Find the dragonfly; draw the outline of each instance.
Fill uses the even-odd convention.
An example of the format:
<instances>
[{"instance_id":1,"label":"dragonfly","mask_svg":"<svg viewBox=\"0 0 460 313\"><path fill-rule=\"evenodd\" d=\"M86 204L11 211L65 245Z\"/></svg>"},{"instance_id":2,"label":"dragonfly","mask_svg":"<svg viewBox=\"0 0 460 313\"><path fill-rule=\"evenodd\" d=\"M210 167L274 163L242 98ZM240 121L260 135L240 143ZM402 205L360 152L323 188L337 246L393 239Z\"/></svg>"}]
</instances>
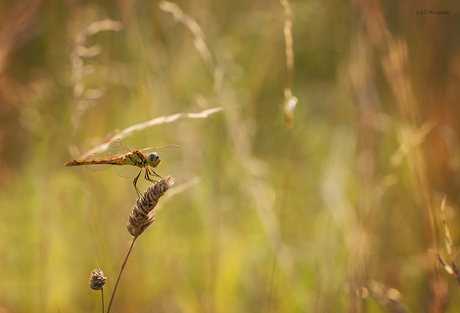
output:
<instances>
[{"instance_id":1,"label":"dragonfly","mask_svg":"<svg viewBox=\"0 0 460 313\"><path fill-rule=\"evenodd\" d=\"M137 186L137 182L143 170L145 171L144 178L153 183L158 182L151 177L157 177L161 179L162 177L156 173L153 169L159 165L163 158L174 154L179 150L179 145L175 144L158 147L148 148L137 150L118 139L109 144L106 153L95 153L82 160L73 160L63 164L68 167L85 165L89 170L94 172L103 171L115 166L115 171L119 176L129 178L135 177L133 181L134 187L139 198L142 196Z\"/></svg>"}]
</instances>

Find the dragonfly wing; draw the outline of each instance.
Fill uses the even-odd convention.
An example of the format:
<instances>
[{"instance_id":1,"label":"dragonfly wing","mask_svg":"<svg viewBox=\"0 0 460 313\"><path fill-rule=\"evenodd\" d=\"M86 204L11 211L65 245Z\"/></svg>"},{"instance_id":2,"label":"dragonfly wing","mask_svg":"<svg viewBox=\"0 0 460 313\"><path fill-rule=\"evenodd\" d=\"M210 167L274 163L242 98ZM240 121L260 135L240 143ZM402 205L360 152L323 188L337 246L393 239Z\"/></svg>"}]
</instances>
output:
<instances>
[{"instance_id":1,"label":"dragonfly wing","mask_svg":"<svg viewBox=\"0 0 460 313\"><path fill-rule=\"evenodd\" d=\"M116 174L122 177L129 178L135 177L139 172L141 169L138 167L133 166L129 165L125 165L121 166L116 166L115 169Z\"/></svg>"},{"instance_id":2,"label":"dragonfly wing","mask_svg":"<svg viewBox=\"0 0 460 313\"><path fill-rule=\"evenodd\" d=\"M151 148L142 149L141 151L148 155L151 153L156 152L162 158L164 158L172 155L178 152L179 148L179 145L177 144L171 144L173 145L169 145Z\"/></svg>"},{"instance_id":3,"label":"dragonfly wing","mask_svg":"<svg viewBox=\"0 0 460 313\"><path fill-rule=\"evenodd\" d=\"M87 157L84 162L85 165L89 170L94 172L106 170L112 166L111 164L97 163L99 161L103 159L107 159L108 158L107 154L103 153L96 153Z\"/></svg>"},{"instance_id":4,"label":"dragonfly wing","mask_svg":"<svg viewBox=\"0 0 460 313\"><path fill-rule=\"evenodd\" d=\"M116 140L111 142L107 150L108 155L112 157L126 154L135 150L134 148L124 143L119 139Z\"/></svg>"}]
</instances>

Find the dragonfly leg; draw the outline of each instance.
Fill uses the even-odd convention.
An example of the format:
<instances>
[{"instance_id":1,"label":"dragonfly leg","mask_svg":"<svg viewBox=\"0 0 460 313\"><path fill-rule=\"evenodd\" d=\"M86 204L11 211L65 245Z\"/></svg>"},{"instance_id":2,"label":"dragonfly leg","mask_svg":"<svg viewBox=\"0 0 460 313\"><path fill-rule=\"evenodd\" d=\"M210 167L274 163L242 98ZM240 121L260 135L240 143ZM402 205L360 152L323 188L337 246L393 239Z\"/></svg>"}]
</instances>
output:
<instances>
[{"instance_id":1,"label":"dragonfly leg","mask_svg":"<svg viewBox=\"0 0 460 313\"><path fill-rule=\"evenodd\" d=\"M137 182L140 175L142 171L142 169L141 169L133 181L133 184L135 189L139 199L140 197L141 199L141 194L138 188L137 187Z\"/></svg>"},{"instance_id":2,"label":"dragonfly leg","mask_svg":"<svg viewBox=\"0 0 460 313\"><path fill-rule=\"evenodd\" d=\"M146 167L145 174L144 176L146 180L152 182L152 183L156 183L157 181L150 178L149 174L151 174L150 172L150 168L148 167Z\"/></svg>"},{"instance_id":3,"label":"dragonfly leg","mask_svg":"<svg viewBox=\"0 0 460 313\"><path fill-rule=\"evenodd\" d=\"M163 179L163 177L157 174L153 169L149 167L149 170L150 174L151 174L160 178Z\"/></svg>"}]
</instances>

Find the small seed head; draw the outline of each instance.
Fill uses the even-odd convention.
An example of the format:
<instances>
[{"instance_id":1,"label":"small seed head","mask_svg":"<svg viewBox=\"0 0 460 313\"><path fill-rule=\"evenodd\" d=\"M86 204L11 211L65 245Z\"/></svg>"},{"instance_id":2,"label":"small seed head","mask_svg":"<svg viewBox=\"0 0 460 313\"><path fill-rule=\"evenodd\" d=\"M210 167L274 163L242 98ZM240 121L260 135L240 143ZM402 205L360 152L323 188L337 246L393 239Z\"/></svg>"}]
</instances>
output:
<instances>
[{"instance_id":1,"label":"small seed head","mask_svg":"<svg viewBox=\"0 0 460 313\"><path fill-rule=\"evenodd\" d=\"M108 278L103 276L103 272L99 269L96 269L92 271L91 277L89 282L91 289L96 290L101 290L104 286L106 282L107 279Z\"/></svg>"}]
</instances>

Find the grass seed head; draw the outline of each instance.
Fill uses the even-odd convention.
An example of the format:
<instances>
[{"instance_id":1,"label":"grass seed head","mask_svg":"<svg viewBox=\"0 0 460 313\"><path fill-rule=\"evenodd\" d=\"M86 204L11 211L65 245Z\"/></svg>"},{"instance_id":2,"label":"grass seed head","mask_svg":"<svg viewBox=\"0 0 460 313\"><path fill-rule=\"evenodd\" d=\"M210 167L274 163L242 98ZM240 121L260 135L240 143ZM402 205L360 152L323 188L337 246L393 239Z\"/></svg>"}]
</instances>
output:
<instances>
[{"instance_id":1,"label":"grass seed head","mask_svg":"<svg viewBox=\"0 0 460 313\"><path fill-rule=\"evenodd\" d=\"M89 282L91 289L96 290L101 290L104 286L108 278L103 276L103 272L99 269L94 269L91 274L91 277Z\"/></svg>"},{"instance_id":2,"label":"grass seed head","mask_svg":"<svg viewBox=\"0 0 460 313\"><path fill-rule=\"evenodd\" d=\"M127 228L130 234L135 237L139 236L146 228L152 224L155 218L155 212L151 213L157 204L160 197L174 184L174 180L171 176L167 176L158 182L153 185L148 187L141 198L137 200L137 203L133 207L131 215L129 217Z\"/></svg>"}]
</instances>

